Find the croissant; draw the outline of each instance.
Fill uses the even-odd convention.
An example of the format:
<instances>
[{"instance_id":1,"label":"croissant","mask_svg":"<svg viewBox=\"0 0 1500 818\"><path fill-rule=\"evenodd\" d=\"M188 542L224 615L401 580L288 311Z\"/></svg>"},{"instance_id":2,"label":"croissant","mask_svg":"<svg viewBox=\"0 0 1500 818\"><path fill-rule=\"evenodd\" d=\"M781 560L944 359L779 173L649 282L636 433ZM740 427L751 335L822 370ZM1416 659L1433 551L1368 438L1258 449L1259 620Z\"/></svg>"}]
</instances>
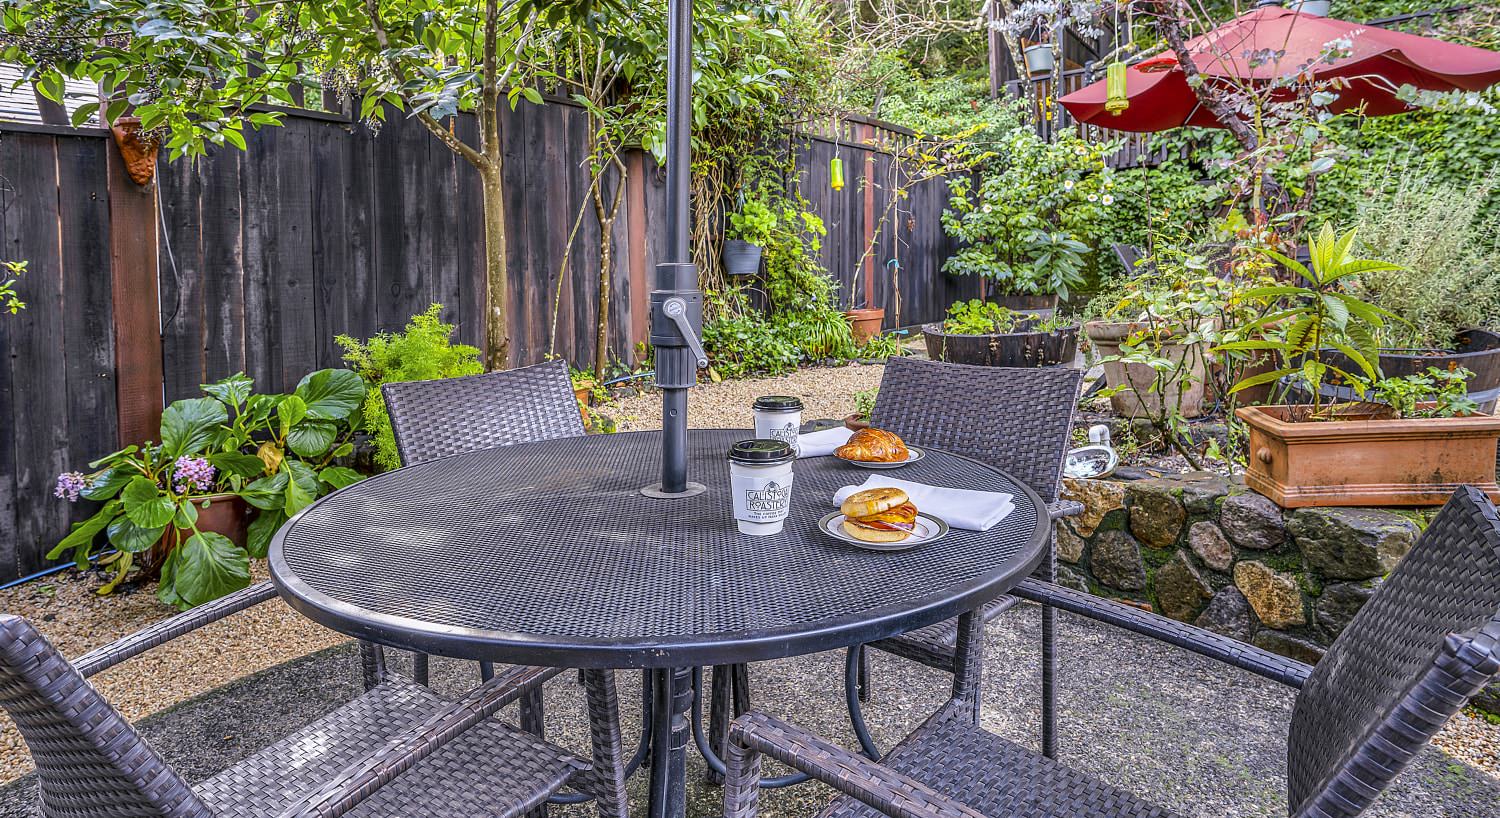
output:
<instances>
[{"instance_id":1,"label":"croissant","mask_svg":"<svg viewBox=\"0 0 1500 818\"><path fill-rule=\"evenodd\" d=\"M901 438L888 431L872 428L867 428L856 432L850 437L847 443L835 450L835 455L843 459L870 462L897 462L906 460L910 453Z\"/></svg>"}]
</instances>

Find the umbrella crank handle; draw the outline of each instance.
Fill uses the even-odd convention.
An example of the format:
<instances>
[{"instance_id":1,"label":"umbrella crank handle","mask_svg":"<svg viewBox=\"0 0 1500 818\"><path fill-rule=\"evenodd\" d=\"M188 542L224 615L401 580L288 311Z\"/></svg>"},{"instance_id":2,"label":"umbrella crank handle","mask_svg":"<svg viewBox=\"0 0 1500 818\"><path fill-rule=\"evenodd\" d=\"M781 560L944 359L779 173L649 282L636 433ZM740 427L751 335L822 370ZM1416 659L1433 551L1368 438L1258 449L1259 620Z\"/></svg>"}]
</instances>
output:
<instances>
[{"instance_id":1,"label":"umbrella crank handle","mask_svg":"<svg viewBox=\"0 0 1500 818\"><path fill-rule=\"evenodd\" d=\"M686 315L687 307L685 300L678 297L673 297L665 300L662 304L662 314L672 321L683 337L695 357L696 368L700 369L707 368L709 364L705 351L700 340L694 331Z\"/></svg>"}]
</instances>

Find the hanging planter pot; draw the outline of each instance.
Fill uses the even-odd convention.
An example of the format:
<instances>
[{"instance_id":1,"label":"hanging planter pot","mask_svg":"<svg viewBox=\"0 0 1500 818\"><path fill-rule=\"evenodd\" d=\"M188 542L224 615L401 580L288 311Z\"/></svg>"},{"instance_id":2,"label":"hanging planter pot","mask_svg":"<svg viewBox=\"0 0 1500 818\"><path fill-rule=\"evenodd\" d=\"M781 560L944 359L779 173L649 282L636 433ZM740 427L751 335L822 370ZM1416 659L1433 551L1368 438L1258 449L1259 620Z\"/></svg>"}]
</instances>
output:
<instances>
[{"instance_id":1,"label":"hanging planter pot","mask_svg":"<svg viewBox=\"0 0 1500 818\"><path fill-rule=\"evenodd\" d=\"M1029 46L1024 49L1023 54L1028 74L1033 76L1049 74L1053 71L1055 64L1053 52L1050 44L1043 43Z\"/></svg>"},{"instance_id":2,"label":"hanging planter pot","mask_svg":"<svg viewBox=\"0 0 1500 818\"><path fill-rule=\"evenodd\" d=\"M143 136L140 118L132 116L119 116L111 126L111 131L125 164L129 176L136 184L144 186L150 184L154 178L160 145L158 139Z\"/></svg>"},{"instance_id":3,"label":"hanging planter pot","mask_svg":"<svg viewBox=\"0 0 1500 818\"><path fill-rule=\"evenodd\" d=\"M727 239L724 244L723 251L723 264L727 274L733 276L753 276L759 272L762 250L760 246L738 239Z\"/></svg>"}]
</instances>

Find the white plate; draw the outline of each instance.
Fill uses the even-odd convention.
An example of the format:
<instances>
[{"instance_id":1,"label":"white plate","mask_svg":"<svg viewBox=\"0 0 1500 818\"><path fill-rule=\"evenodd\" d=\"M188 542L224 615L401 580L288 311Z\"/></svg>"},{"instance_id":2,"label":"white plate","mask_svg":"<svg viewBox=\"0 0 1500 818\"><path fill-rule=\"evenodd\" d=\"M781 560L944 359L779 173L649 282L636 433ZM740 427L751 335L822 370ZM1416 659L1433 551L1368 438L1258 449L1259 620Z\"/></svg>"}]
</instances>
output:
<instances>
[{"instance_id":1,"label":"white plate","mask_svg":"<svg viewBox=\"0 0 1500 818\"><path fill-rule=\"evenodd\" d=\"M881 461L867 461L855 460L837 456L842 461L858 467L870 469L889 469L898 468L921 460L925 455L921 449L913 447L908 447L908 456L906 460L885 462Z\"/></svg>"},{"instance_id":2,"label":"white plate","mask_svg":"<svg viewBox=\"0 0 1500 818\"><path fill-rule=\"evenodd\" d=\"M912 536L899 542L891 543L875 543L859 540L844 532L841 525L846 516L839 512L833 512L820 519L819 526L823 532L835 538L866 550L879 551L902 551L940 539L949 532L949 525L940 518L921 513L917 515Z\"/></svg>"}]
</instances>

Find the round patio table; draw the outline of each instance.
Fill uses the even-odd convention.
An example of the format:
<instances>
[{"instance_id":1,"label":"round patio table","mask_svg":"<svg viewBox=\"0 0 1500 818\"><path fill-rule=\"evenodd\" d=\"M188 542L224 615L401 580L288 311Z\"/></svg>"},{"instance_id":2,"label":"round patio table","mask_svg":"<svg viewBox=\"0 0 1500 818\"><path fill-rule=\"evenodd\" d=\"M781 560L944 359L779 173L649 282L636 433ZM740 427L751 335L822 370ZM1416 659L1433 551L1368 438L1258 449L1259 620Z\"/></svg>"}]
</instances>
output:
<instances>
[{"instance_id":1,"label":"round patio table","mask_svg":"<svg viewBox=\"0 0 1500 818\"><path fill-rule=\"evenodd\" d=\"M750 662L856 646L930 625L983 605L1028 576L1043 557L1050 526L1043 504L1026 485L979 461L929 449L925 458L888 475L931 485L1013 494L1015 510L987 533L954 529L940 540L900 552L867 552L819 531L818 520L834 508L833 493L873 474L826 456L795 461L791 513L779 535L755 537L738 534L730 506L727 451L750 431L689 431L689 475L709 488L693 498L659 499L641 495L640 488L659 479L660 432L586 436L482 450L430 461L367 479L317 501L281 528L270 546L270 571L284 599L299 612L330 628L383 645L461 659L574 668L648 668L654 672L652 816L680 818L685 807L684 770L692 668Z\"/></svg>"}]
</instances>

